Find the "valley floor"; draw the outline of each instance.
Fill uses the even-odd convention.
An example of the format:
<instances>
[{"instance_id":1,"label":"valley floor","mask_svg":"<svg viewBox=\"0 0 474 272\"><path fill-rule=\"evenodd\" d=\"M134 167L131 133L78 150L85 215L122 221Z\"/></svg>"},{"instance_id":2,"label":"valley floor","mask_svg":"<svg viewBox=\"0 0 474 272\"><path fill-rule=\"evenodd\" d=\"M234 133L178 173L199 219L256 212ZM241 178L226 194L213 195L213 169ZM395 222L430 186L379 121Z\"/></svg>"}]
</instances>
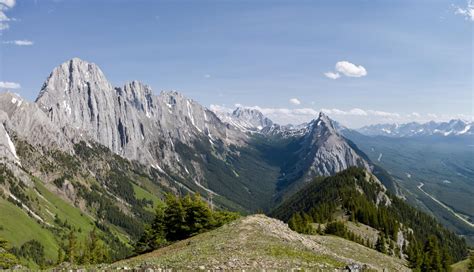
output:
<instances>
[{"instance_id":1,"label":"valley floor","mask_svg":"<svg viewBox=\"0 0 474 272\"><path fill-rule=\"evenodd\" d=\"M420 183L417 187L419 190L429 197L434 201L444 208L450 212L459 219L461 220L469 226L474 228L474 224L468 221L465 217L460 215L457 213L452 209L446 205L424 190L422 188L424 185L424 183Z\"/></svg>"},{"instance_id":2,"label":"valley floor","mask_svg":"<svg viewBox=\"0 0 474 272\"><path fill-rule=\"evenodd\" d=\"M355 265L365 266L372 270L382 271L386 268L390 271L409 271L404 261L400 259L390 257L350 241L338 237L300 234L290 230L286 224L278 220L261 215L252 215L237 220L213 231L201 234L149 253L118 262L110 265L103 265L94 268L105 269L152 269L197 270L231 270L236 269L255 270L270 269L287 270L292 269L327 270L342 269L349 265Z\"/></svg>"}]
</instances>

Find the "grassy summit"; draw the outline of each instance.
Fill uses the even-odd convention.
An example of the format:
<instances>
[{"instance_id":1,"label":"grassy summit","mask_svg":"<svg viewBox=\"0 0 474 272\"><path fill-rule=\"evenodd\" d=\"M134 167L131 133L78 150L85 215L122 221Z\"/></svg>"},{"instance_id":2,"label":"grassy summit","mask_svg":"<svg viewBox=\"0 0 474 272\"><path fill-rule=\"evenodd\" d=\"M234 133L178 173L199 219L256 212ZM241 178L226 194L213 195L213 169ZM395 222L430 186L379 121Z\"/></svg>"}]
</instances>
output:
<instances>
[{"instance_id":1,"label":"grassy summit","mask_svg":"<svg viewBox=\"0 0 474 272\"><path fill-rule=\"evenodd\" d=\"M387 268L391 271L408 271L404 261L383 254L350 241L338 237L300 234L290 230L286 224L278 220L261 215L253 215L242 218L216 229L173 244L155 251L109 265L101 265L101 269L134 268L165 268L193 270L202 269L280 269L286 270L294 268L331 270L335 268L343 268L351 264L366 265L368 269L381 270Z\"/></svg>"}]
</instances>

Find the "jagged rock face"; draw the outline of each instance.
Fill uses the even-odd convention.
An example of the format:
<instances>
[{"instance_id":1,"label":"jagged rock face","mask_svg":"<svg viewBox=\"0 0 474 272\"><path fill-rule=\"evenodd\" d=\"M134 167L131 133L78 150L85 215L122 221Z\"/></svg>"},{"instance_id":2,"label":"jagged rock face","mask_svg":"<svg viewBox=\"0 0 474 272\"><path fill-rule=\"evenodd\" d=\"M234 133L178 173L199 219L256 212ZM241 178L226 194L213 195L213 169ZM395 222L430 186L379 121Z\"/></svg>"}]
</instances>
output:
<instances>
[{"instance_id":1,"label":"jagged rock face","mask_svg":"<svg viewBox=\"0 0 474 272\"><path fill-rule=\"evenodd\" d=\"M110 85L102 72L96 65L85 62L79 59L75 58L55 68L44 84L36 101L39 106L47 115L52 122L63 128L70 126L74 128L82 134L86 135L92 139L108 147L115 152L119 152L123 147L120 141L120 134L118 125L120 118L117 113L118 107L114 88ZM70 137L74 139L75 135L68 135Z\"/></svg>"},{"instance_id":2,"label":"jagged rock face","mask_svg":"<svg viewBox=\"0 0 474 272\"><path fill-rule=\"evenodd\" d=\"M173 141L179 141L190 145L200 136L208 137L210 141L220 141L226 144L243 144L244 137L237 131L229 129L226 125L221 123L213 113L191 100L176 92L165 92L156 97L149 87L136 81L131 82L120 88L113 88L99 68L95 65L75 58L55 68L45 83L36 102L52 122L59 125L63 129L70 127L75 128L80 134L109 148L114 152L127 158L154 165L159 162L161 165L173 163L176 159ZM77 138L77 132L67 137Z\"/></svg>"},{"instance_id":3,"label":"jagged rock face","mask_svg":"<svg viewBox=\"0 0 474 272\"><path fill-rule=\"evenodd\" d=\"M55 123L51 122L48 117L36 104L25 101L17 95L12 93L6 92L8 93L0 93L0 114L0 121L9 129L15 132L17 135L31 144L36 146L40 146L47 149L61 149L70 152L72 151L72 146L70 141ZM64 129L67 130L73 135L73 131L68 127Z\"/></svg>"},{"instance_id":4,"label":"jagged rock face","mask_svg":"<svg viewBox=\"0 0 474 272\"><path fill-rule=\"evenodd\" d=\"M12 141L10 137L2 122L2 124L0 124L0 161L6 160L6 161L15 163L20 164L20 160L18 156L17 155L15 146Z\"/></svg>"},{"instance_id":5,"label":"jagged rock face","mask_svg":"<svg viewBox=\"0 0 474 272\"><path fill-rule=\"evenodd\" d=\"M361 167L370 170L369 164L352 149L347 142L336 130L332 122L324 113L320 113L319 118L309 124L310 132L304 136L303 146L309 147L310 151L305 155L304 160L309 160L309 168L306 177L310 178L316 175L321 176L329 176L353 166Z\"/></svg>"}]
</instances>

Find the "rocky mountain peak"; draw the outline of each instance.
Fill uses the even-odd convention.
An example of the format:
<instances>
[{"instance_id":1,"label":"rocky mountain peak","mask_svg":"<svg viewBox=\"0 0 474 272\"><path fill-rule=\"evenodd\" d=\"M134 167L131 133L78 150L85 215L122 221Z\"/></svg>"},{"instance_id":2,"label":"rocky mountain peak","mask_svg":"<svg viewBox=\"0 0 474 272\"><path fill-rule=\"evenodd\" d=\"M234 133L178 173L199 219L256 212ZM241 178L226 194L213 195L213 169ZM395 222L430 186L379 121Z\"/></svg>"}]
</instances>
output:
<instances>
[{"instance_id":1,"label":"rocky mountain peak","mask_svg":"<svg viewBox=\"0 0 474 272\"><path fill-rule=\"evenodd\" d=\"M322 134L338 134L334 121L329 118L325 113L321 112L320 111L318 118L314 120L309 123L309 127L314 133L316 136L317 134L319 138Z\"/></svg>"},{"instance_id":2,"label":"rocky mountain peak","mask_svg":"<svg viewBox=\"0 0 474 272\"><path fill-rule=\"evenodd\" d=\"M77 91L77 92L84 91L91 89L112 90L112 87L101 70L96 64L87 62L78 58L74 58L63 63L54 69L45 82L36 101L41 104L42 101L49 100L49 96L60 97L65 97L72 92Z\"/></svg>"},{"instance_id":3,"label":"rocky mountain peak","mask_svg":"<svg viewBox=\"0 0 474 272\"><path fill-rule=\"evenodd\" d=\"M117 93L119 106L121 105L122 101L127 101L135 108L140 111L145 112L146 116L150 117L154 107L153 95L153 91L149 86L142 83L138 81L132 81L127 83L121 88L117 88L115 89Z\"/></svg>"},{"instance_id":4,"label":"rocky mountain peak","mask_svg":"<svg viewBox=\"0 0 474 272\"><path fill-rule=\"evenodd\" d=\"M265 128L265 131L269 130L273 123L269 118L265 117L263 113L256 109L242 107L238 107L231 112L214 109L214 113L218 116L220 120L235 127L240 130L246 132L262 132Z\"/></svg>"},{"instance_id":5,"label":"rocky mountain peak","mask_svg":"<svg viewBox=\"0 0 474 272\"><path fill-rule=\"evenodd\" d=\"M250 125L260 130L265 127L270 126L274 123L270 119L266 117L265 117L263 113L256 109L238 107L232 112L232 116L242 121L246 122Z\"/></svg>"},{"instance_id":6,"label":"rocky mountain peak","mask_svg":"<svg viewBox=\"0 0 474 272\"><path fill-rule=\"evenodd\" d=\"M370 169L369 163L362 158L348 143L346 139L337 132L334 122L325 114L321 112L316 120L313 120L309 125L309 132L304 137L304 146L306 146L312 150L307 158L310 159L309 176L318 175L326 176L334 174L351 166L361 167L365 169Z\"/></svg>"}]
</instances>

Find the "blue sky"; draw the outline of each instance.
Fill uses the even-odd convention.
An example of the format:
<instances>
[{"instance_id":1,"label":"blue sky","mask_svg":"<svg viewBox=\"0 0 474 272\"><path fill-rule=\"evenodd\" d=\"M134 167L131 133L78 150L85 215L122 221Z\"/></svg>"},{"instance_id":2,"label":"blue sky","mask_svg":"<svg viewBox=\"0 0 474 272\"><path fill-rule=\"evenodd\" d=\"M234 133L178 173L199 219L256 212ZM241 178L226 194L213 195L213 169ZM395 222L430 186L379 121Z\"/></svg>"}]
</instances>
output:
<instances>
[{"instance_id":1,"label":"blue sky","mask_svg":"<svg viewBox=\"0 0 474 272\"><path fill-rule=\"evenodd\" d=\"M1 30L0 81L28 100L35 99L44 81L54 67L74 56L98 64L113 85L118 86L130 80L139 80L151 86L156 91L175 89L209 107L222 109L232 108L237 104L258 108L280 123L307 121L322 109L335 119L353 127L379 122L425 121L430 119L471 118L473 114L473 30L474 22L473 5L463 0L342 1L130 1L96 0L92 1L0 0L3 4L2 13L10 20L2 20L9 27ZM324 76L328 72L337 73L340 78L332 79ZM334 66L341 61L347 61L346 65Z\"/></svg>"}]
</instances>

